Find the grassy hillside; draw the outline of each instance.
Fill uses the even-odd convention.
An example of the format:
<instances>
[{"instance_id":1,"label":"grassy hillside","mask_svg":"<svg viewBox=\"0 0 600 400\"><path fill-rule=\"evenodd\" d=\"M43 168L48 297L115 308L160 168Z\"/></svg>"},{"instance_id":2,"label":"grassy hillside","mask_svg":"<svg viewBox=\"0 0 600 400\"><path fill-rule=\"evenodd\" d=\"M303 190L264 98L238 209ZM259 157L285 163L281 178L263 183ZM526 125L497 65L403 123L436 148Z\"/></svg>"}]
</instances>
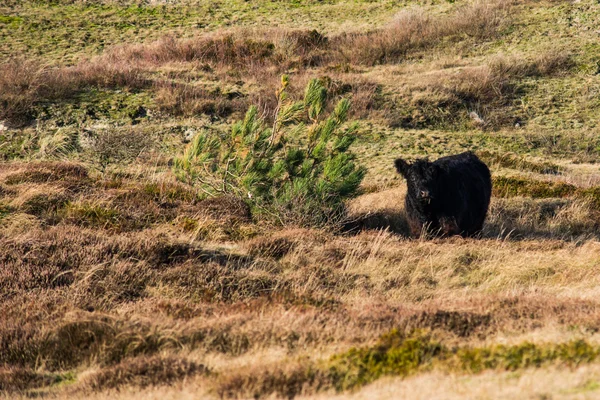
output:
<instances>
[{"instance_id":1,"label":"grassy hillside","mask_svg":"<svg viewBox=\"0 0 600 400\"><path fill-rule=\"evenodd\" d=\"M358 0L239 1L7 0L0 2L0 326L0 398L130 399L231 398L475 398L590 399L600 396L600 163L600 3L591 0L571 1L498 0L494 2ZM316 77L327 90L332 104L345 97L352 101L348 120L359 122L352 150L366 171L359 194L345 205L349 223L314 226L299 219L265 219L248 207L248 198L207 196L200 186L176 179L173 163L198 133L223 138L254 104L268 127L275 126L282 74L289 75L288 100L302 100L307 82ZM472 149L491 167L494 185L492 203L481 238L408 239L403 203L406 186L392 167L396 156L436 158Z\"/></svg>"}]
</instances>

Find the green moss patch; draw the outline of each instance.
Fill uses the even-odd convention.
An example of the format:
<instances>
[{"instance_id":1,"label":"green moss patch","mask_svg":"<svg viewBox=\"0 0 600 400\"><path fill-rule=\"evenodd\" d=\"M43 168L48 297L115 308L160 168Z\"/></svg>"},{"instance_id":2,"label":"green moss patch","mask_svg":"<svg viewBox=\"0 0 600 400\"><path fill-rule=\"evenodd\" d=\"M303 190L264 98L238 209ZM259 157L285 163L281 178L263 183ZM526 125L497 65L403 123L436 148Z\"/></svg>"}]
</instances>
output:
<instances>
[{"instance_id":1,"label":"green moss patch","mask_svg":"<svg viewBox=\"0 0 600 400\"><path fill-rule=\"evenodd\" d=\"M546 198L558 198L575 197L589 202L592 208L600 211L600 187L581 188L574 185L562 182L553 182L534 180L516 177L497 176L493 178L493 196L498 197L507 198L519 196L539 199Z\"/></svg>"},{"instance_id":2,"label":"green moss patch","mask_svg":"<svg viewBox=\"0 0 600 400\"><path fill-rule=\"evenodd\" d=\"M599 358L600 349L583 340L575 340L563 343L538 344L526 342L515 345L495 345L483 347L448 347L429 334L418 331L407 334L398 330L393 330L387 334L383 335L375 345L351 349L345 352L335 355L325 362L302 362L286 368L279 367L254 370L232 374L217 382L216 391L223 397L251 397L256 398L267 397L274 393L291 398L300 393L324 391L334 389L338 391L352 390L370 383L384 376L405 376L434 369L456 373L477 373L487 370L499 370L510 371L553 364L572 367L593 362Z\"/></svg>"},{"instance_id":3,"label":"green moss patch","mask_svg":"<svg viewBox=\"0 0 600 400\"><path fill-rule=\"evenodd\" d=\"M344 353L333 356L329 362L329 373L334 387L338 390L349 389L367 384L385 375L406 376L413 373L434 368L462 373L477 373L485 370L494 369L513 371L524 368L537 367L553 363L569 366L575 366L595 361L600 354L600 349L583 340L575 340L563 343L538 344L527 342L515 345L494 345L487 347L465 347L449 348L429 335L418 332L407 336L396 329L380 338L379 342L373 347L354 348Z\"/></svg>"},{"instance_id":4,"label":"green moss patch","mask_svg":"<svg viewBox=\"0 0 600 400\"><path fill-rule=\"evenodd\" d=\"M497 176L493 178L493 195L496 197L512 197L519 196L537 198L555 198L566 197L574 195L578 190L576 186L567 183L532 180L516 177Z\"/></svg>"},{"instance_id":5,"label":"green moss patch","mask_svg":"<svg viewBox=\"0 0 600 400\"><path fill-rule=\"evenodd\" d=\"M447 351L442 344L427 336L416 335L411 337L406 337L398 331L394 330L381 338L378 344L372 347L354 348L344 353L334 356L330 361L330 372L333 383L337 390L344 390L367 384L385 375L394 375L405 376L431 364L437 358L443 357Z\"/></svg>"},{"instance_id":6,"label":"green moss patch","mask_svg":"<svg viewBox=\"0 0 600 400\"><path fill-rule=\"evenodd\" d=\"M512 346L500 345L482 348L465 348L457 350L448 364L461 371L476 373L488 369L516 370L522 368L539 367L550 362L556 361L569 366L575 366L580 364L592 362L598 358L600 350L583 340L576 340L568 342L556 344L538 345L528 342Z\"/></svg>"}]
</instances>

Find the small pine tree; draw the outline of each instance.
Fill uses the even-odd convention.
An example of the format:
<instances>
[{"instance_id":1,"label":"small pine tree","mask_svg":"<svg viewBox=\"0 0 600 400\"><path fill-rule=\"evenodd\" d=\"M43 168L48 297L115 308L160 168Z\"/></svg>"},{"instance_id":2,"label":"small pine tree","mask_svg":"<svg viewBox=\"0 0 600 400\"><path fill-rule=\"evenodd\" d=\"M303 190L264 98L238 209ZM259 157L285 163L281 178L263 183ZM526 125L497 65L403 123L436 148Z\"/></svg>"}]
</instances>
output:
<instances>
[{"instance_id":1,"label":"small pine tree","mask_svg":"<svg viewBox=\"0 0 600 400\"><path fill-rule=\"evenodd\" d=\"M345 126L350 106L349 99L341 99L329 115L325 115L328 98L326 89L318 79L311 80L306 89L303 101L291 101L286 91L289 83L288 77L283 75L280 88L276 93L278 101L273 124L269 126L259 117L256 106L250 107L243 120L234 124L230 134L221 139L205 131L195 136L182 155L174 160L174 172L179 179L199 188L204 195L211 196L228 193L247 199L255 216L270 219L283 224L310 225L326 225L343 216L344 202L357 194L359 186L365 174L365 169L356 164L355 157L349 149L355 139L356 123Z\"/></svg>"}]
</instances>

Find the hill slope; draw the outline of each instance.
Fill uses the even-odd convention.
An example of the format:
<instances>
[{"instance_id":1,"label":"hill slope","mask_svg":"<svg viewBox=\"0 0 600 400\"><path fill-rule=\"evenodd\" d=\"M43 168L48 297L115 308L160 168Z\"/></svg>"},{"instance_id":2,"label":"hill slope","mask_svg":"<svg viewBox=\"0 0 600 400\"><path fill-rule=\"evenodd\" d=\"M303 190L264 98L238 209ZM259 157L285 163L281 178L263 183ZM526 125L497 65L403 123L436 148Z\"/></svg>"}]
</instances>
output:
<instances>
[{"instance_id":1,"label":"hill slope","mask_svg":"<svg viewBox=\"0 0 600 400\"><path fill-rule=\"evenodd\" d=\"M321 1L103 2L10 0L0 6L0 238L0 396L8 398L247 398L251 397L460 398L596 398L599 390L600 268L600 133L597 121L600 110L600 5L593 1L539 1L449 2L329 0ZM250 215L243 201L228 197L214 199L175 179L171 163L196 133L225 134L253 103L272 121L281 74L290 75L290 97L301 98L306 83L316 76L334 98L349 97L352 102L351 118L359 122L358 139L352 148L368 171L359 196L348 204L348 212L361 231L340 233L309 227L267 225ZM494 183L492 205L481 239L408 239L403 208L405 184L393 171L395 157L434 157L473 150L491 167Z\"/></svg>"}]
</instances>

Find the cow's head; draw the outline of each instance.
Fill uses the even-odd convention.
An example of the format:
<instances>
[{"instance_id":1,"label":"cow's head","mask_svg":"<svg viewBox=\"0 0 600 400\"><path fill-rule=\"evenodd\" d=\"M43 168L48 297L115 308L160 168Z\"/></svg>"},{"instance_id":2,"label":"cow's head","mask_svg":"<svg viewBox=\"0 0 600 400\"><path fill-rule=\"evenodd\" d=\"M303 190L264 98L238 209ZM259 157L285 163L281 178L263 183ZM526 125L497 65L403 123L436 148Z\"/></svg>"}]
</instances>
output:
<instances>
[{"instance_id":1,"label":"cow's head","mask_svg":"<svg viewBox=\"0 0 600 400\"><path fill-rule=\"evenodd\" d=\"M423 203L428 204L438 196L438 188L440 184L440 168L436 165L424 159L419 159L411 164L400 158L395 160L395 166L398 172L407 180L408 194Z\"/></svg>"}]
</instances>

